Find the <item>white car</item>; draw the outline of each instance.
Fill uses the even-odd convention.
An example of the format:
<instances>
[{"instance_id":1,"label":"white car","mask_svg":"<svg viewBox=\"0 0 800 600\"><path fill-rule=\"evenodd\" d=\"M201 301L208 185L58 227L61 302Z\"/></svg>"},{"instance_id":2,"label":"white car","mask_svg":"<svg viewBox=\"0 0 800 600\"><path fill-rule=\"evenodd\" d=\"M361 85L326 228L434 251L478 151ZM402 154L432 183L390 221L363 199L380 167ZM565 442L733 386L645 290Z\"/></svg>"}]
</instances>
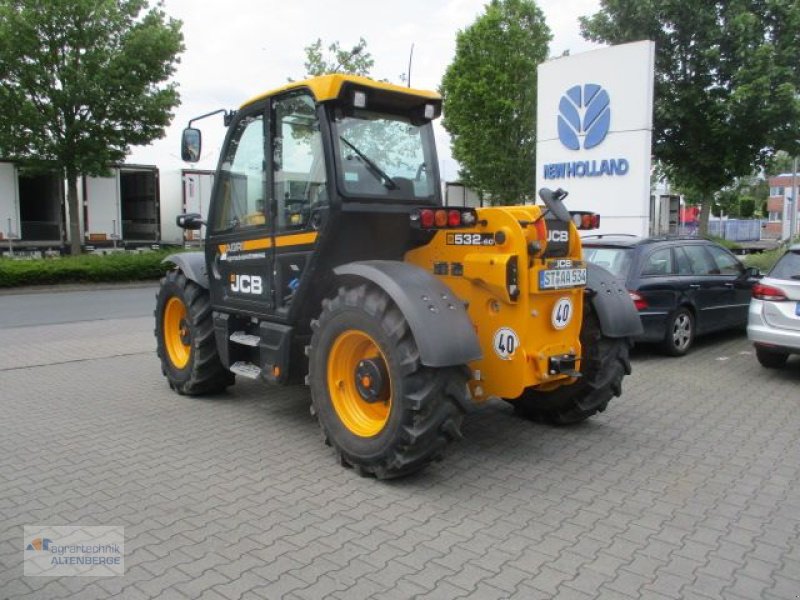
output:
<instances>
[{"instance_id":1,"label":"white car","mask_svg":"<svg viewBox=\"0 0 800 600\"><path fill-rule=\"evenodd\" d=\"M778 261L766 277L753 286L748 318L748 338L754 343L757 357L762 366L769 368L780 368L786 363L790 354L800 354L800 244L794 244Z\"/></svg>"}]
</instances>

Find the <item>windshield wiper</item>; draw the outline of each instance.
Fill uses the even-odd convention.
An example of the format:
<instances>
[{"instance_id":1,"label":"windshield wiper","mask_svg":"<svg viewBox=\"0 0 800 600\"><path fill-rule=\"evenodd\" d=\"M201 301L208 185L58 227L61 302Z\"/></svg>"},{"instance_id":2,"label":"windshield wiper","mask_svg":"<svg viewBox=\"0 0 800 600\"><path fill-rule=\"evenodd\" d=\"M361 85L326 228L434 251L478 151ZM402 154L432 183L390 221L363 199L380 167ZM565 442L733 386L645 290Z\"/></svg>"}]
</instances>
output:
<instances>
[{"instance_id":1,"label":"windshield wiper","mask_svg":"<svg viewBox=\"0 0 800 600\"><path fill-rule=\"evenodd\" d=\"M344 136L340 136L340 138L348 147L352 149L368 168L369 172L379 180L386 188L393 190L398 188L398 187L394 180L373 161L349 141Z\"/></svg>"}]
</instances>

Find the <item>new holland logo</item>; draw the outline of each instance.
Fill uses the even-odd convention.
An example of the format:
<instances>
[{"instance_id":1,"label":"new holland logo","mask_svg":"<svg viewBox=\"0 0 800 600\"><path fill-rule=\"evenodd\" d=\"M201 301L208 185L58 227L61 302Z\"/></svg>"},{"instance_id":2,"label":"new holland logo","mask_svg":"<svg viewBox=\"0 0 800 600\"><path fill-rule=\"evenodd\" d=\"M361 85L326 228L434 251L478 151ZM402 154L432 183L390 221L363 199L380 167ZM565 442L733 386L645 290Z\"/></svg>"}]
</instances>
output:
<instances>
[{"instance_id":1,"label":"new holland logo","mask_svg":"<svg viewBox=\"0 0 800 600\"><path fill-rule=\"evenodd\" d=\"M564 146L572 150L580 150L583 138L583 148L587 150L598 146L606 137L609 131L611 115L609 94L600 85L588 83L582 86L577 85L570 88L561 99L559 104L558 127L559 139Z\"/></svg>"}]
</instances>

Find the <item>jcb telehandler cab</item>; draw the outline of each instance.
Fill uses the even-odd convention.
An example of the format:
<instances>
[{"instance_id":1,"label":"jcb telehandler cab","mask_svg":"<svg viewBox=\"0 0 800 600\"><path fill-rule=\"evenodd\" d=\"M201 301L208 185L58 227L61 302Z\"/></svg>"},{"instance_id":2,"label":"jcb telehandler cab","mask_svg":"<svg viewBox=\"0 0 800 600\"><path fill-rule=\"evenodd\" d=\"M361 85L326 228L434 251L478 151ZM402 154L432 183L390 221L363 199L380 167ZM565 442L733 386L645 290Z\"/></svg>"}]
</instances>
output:
<instances>
[{"instance_id":1,"label":"jcb telehandler cab","mask_svg":"<svg viewBox=\"0 0 800 600\"><path fill-rule=\"evenodd\" d=\"M304 382L311 387L311 411L343 464L384 479L410 473L441 456L448 441L458 438L462 414L493 396L508 399L524 417L571 424L604 410L629 371L629 338L641 331L638 316L627 293L608 272L583 262L577 225L589 227L595 216L565 211L562 192L541 191L545 205L485 208L443 207L432 123L442 110L439 95L347 75L329 75L287 85L251 100L226 117L229 128L219 162L207 224L196 214L178 216L180 227L207 230L204 252L177 254L166 259L174 266L162 281L155 310L158 351L169 385L181 394L217 393L234 383L234 374L278 384ZM189 127L184 133L183 158L198 160L201 132Z\"/></svg>"}]
</instances>

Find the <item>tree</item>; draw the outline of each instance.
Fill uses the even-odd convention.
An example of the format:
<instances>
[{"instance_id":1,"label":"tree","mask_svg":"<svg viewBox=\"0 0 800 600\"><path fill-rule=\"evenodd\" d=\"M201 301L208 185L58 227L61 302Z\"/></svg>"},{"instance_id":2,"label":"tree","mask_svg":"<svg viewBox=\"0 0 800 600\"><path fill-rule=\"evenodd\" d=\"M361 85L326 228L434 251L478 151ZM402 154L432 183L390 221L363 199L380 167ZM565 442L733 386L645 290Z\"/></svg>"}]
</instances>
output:
<instances>
[{"instance_id":1,"label":"tree","mask_svg":"<svg viewBox=\"0 0 800 600\"><path fill-rule=\"evenodd\" d=\"M592 16L581 18L582 33L587 39L614 44L646 39L656 41L653 153L664 165L669 178L678 186L696 191L702 201L701 232L706 233L714 193L734 182L735 178L762 169L778 148L796 153L800 129L800 71L796 66L800 60L800 46L797 35L800 30L800 4L794 0L728 0L653 2L634 0L601 0L601 10Z\"/></svg>"},{"instance_id":2,"label":"tree","mask_svg":"<svg viewBox=\"0 0 800 600\"><path fill-rule=\"evenodd\" d=\"M0 156L18 161L28 168L62 171L68 183L69 228L72 254L81 253L77 184L78 176L96 176L106 174L111 164L122 161L132 145L144 145L163 136L179 100L176 83L166 83L174 72L179 53L184 49L180 22L166 17L160 4L150 9L146 0L0 0L0 126Z\"/></svg>"},{"instance_id":3,"label":"tree","mask_svg":"<svg viewBox=\"0 0 800 600\"><path fill-rule=\"evenodd\" d=\"M459 176L464 184L489 197L493 204L515 203L535 197L536 89L538 64L546 60L551 35L541 11L532 0L492 0L474 23L457 34L455 57L447 69L441 85L443 98L444 126L451 135L453 156L461 165Z\"/></svg>"},{"instance_id":4,"label":"tree","mask_svg":"<svg viewBox=\"0 0 800 600\"><path fill-rule=\"evenodd\" d=\"M794 164L794 158L785 151L781 150L774 155L767 166L767 173L770 175L778 175L793 172Z\"/></svg>"},{"instance_id":5,"label":"tree","mask_svg":"<svg viewBox=\"0 0 800 600\"><path fill-rule=\"evenodd\" d=\"M312 77L332 73L343 73L368 76L375 62L370 53L366 51L367 43L362 36L357 45L350 49L342 49L338 41L333 42L327 46L328 56L323 55L322 40L318 38L315 42L305 47L306 60L304 64L306 71L306 77Z\"/></svg>"},{"instance_id":6,"label":"tree","mask_svg":"<svg viewBox=\"0 0 800 600\"><path fill-rule=\"evenodd\" d=\"M753 218L758 206L759 211L769 195L769 187L767 182L759 176L736 178L732 185L721 190L717 193L712 211L715 216L726 215L733 218Z\"/></svg>"}]
</instances>

